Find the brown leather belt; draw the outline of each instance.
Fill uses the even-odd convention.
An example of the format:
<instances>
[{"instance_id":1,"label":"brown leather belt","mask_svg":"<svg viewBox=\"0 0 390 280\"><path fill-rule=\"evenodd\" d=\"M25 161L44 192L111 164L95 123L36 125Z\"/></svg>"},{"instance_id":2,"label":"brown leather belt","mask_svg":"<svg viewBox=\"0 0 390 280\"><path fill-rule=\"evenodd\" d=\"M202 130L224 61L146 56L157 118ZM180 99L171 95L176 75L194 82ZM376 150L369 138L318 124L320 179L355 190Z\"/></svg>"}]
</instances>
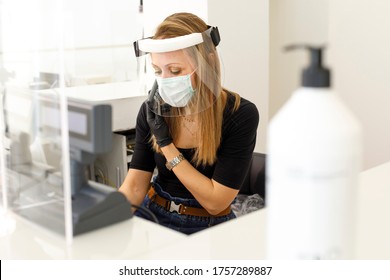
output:
<instances>
[{"instance_id":1,"label":"brown leather belt","mask_svg":"<svg viewBox=\"0 0 390 280\"><path fill-rule=\"evenodd\" d=\"M168 200L158 195L155 191L153 187L151 187L148 193L148 197L155 203L162 207L166 210L172 212L176 212L179 214L206 217L217 217L227 215L231 212L231 210L230 206L217 215L212 215L207 212L204 208L201 208L186 206L182 204L177 204L173 201Z\"/></svg>"}]
</instances>

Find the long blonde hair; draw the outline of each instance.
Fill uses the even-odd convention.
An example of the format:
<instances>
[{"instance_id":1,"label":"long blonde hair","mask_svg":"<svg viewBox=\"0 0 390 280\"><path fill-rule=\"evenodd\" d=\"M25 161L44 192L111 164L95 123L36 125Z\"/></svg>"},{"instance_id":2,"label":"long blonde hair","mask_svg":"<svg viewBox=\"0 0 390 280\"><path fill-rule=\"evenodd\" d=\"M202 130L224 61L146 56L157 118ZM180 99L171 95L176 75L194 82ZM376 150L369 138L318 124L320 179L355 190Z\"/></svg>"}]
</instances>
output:
<instances>
[{"instance_id":1,"label":"long blonde hair","mask_svg":"<svg viewBox=\"0 0 390 280\"><path fill-rule=\"evenodd\" d=\"M239 107L240 101L239 95L235 93L226 91L221 84L221 71L217 52L215 47L211 41L203 44L200 44L188 49L190 56L194 58L197 65L196 78L196 92L201 93L196 95L196 103L199 108L204 108L202 103L210 103L214 104L205 110L199 112L198 117L198 130L196 136L197 146L192 161L196 166L201 165L213 164L216 160L216 154L221 142L223 118L223 114L229 93L235 96L234 112ZM207 30L208 27L204 21L195 15L190 13L176 13L166 18L157 28L154 39L161 39L177 37L197 32L201 33ZM178 136L180 129L181 119L177 117L164 117L169 127L172 138L174 139ZM153 147L156 151L161 152L154 136L152 136ZM211 40L208 36L204 36L204 40Z\"/></svg>"}]
</instances>

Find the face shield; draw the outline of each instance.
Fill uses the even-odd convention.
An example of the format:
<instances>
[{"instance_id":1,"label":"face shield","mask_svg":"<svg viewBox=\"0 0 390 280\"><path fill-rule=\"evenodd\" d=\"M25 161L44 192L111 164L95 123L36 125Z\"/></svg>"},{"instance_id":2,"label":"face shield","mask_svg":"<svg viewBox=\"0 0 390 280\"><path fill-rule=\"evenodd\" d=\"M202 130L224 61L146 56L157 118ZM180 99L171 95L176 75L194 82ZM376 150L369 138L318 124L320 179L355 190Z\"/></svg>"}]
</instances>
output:
<instances>
[{"instance_id":1,"label":"face shield","mask_svg":"<svg viewBox=\"0 0 390 280\"><path fill-rule=\"evenodd\" d=\"M164 39L156 39L148 38L139 40L133 43L138 62L140 80L149 92L147 102L150 109L157 114L166 117L171 117L196 114L208 109L212 106L219 97L221 90L221 75L219 59L215 48L218 44L220 39L217 27L209 27L205 32Z\"/></svg>"}]
</instances>

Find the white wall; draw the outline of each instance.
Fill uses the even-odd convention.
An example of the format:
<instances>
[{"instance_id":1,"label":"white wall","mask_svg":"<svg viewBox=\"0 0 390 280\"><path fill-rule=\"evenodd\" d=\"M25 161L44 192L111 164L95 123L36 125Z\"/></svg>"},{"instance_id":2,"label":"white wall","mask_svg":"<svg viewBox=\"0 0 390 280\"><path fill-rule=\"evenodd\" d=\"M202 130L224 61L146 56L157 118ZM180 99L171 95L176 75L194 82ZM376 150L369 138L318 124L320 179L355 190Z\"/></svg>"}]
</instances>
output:
<instances>
[{"instance_id":1,"label":"white wall","mask_svg":"<svg viewBox=\"0 0 390 280\"><path fill-rule=\"evenodd\" d=\"M207 22L208 14L207 4L207 0L143 0L144 10L144 16L145 34L145 38L153 35L157 26L168 16L174 13L179 12L189 12L195 14L202 19Z\"/></svg>"},{"instance_id":2,"label":"white wall","mask_svg":"<svg viewBox=\"0 0 390 280\"><path fill-rule=\"evenodd\" d=\"M329 48L330 62L334 69L334 84L336 89L361 121L364 132L364 167L368 168L390 160L390 15L390 1L384 0L329 0Z\"/></svg>"},{"instance_id":3,"label":"white wall","mask_svg":"<svg viewBox=\"0 0 390 280\"><path fill-rule=\"evenodd\" d=\"M300 78L301 72L308 62L308 55L305 51L301 50L293 52L284 52L283 48L289 44L306 43L317 45L322 44L328 41L328 0L270 0L270 98L270 120L275 114L291 95L291 94L300 84ZM324 60L327 65L327 51L325 51Z\"/></svg>"},{"instance_id":4,"label":"white wall","mask_svg":"<svg viewBox=\"0 0 390 280\"><path fill-rule=\"evenodd\" d=\"M269 0L246 0L242 1L232 0L209 0L208 5L209 25L218 26L221 37L221 42L218 47L224 67L224 86L229 89L238 93L243 97L255 103L260 113L260 123L257 136L257 142L255 150L261 152L265 152L266 140L266 131L268 120L268 49L269 39L268 33L269 29L268 18L268 4Z\"/></svg>"},{"instance_id":5,"label":"white wall","mask_svg":"<svg viewBox=\"0 0 390 280\"><path fill-rule=\"evenodd\" d=\"M280 50L287 44L303 42L317 44L327 42L328 47L324 55L324 64L331 68L333 89L336 90L345 103L355 114L362 124L364 136L364 157L363 168L366 169L390 160L390 40L390 19L389 15L390 7L390 1L382 0L270 0L270 119L277 112L290 96L292 92L300 83L300 73L308 60L307 54L303 51L292 53L284 53Z\"/></svg>"}]
</instances>

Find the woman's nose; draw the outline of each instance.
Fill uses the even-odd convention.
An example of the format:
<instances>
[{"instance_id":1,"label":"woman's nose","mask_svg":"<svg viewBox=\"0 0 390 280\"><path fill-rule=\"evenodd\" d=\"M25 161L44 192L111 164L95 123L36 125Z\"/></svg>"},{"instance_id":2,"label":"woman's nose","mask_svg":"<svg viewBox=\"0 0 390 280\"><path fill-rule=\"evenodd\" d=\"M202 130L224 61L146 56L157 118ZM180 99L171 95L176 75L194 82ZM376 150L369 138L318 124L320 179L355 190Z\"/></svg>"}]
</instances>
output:
<instances>
[{"instance_id":1,"label":"woman's nose","mask_svg":"<svg viewBox=\"0 0 390 280\"><path fill-rule=\"evenodd\" d=\"M162 71L161 76L160 74L161 78L168 78L172 77L172 74L167 71Z\"/></svg>"}]
</instances>

